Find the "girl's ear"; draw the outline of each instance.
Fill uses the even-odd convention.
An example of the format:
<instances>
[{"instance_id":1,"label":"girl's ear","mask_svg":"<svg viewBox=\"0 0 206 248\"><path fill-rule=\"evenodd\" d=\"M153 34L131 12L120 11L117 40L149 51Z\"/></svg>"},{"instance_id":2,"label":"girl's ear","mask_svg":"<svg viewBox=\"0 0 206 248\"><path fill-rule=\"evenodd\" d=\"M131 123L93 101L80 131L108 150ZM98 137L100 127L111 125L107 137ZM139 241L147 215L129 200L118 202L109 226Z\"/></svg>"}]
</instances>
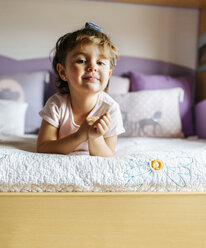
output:
<instances>
[{"instance_id":1,"label":"girl's ear","mask_svg":"<svg viewBox=\"0 0 206 248\"><path fill-rule=\"evenodd\" d=\"M57 70L60 77L63 81L67 81L67 76L66 78L64 67L63 68L62 64L58 63L56 67Z\"/></svg>"}]
</instances>

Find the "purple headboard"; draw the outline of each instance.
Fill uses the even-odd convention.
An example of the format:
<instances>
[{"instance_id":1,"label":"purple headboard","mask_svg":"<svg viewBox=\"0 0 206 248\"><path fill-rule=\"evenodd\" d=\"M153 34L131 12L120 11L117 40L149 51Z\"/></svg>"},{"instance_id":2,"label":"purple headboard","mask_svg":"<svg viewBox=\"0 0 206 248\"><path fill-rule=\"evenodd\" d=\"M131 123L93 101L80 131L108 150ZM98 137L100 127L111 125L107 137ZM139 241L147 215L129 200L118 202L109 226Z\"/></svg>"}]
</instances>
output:
<instances>
[{"instance_id":1,"label":"purple headboard","mask_svg":"<svg viewBox=\"0 0 206 248\"><path fill-rule=\"evenodd\" d=\"M121 56L119 60L117 61L117 65L113 71L113 75L120 76L127 76L129 72L138 72L146 74L158 74L174 76L180 76L185 75L183 76L195 75L195 71L186 67L180 66L170 63L147 59L133 57ZM53 82L55 77L52 67L51 62L49 58L41 58L33 59L17 60L0 55L0 73L11 73L24 72L45 71L49 71L51 76L51 82ZM45 85L45 101L56 91L54 83Z\"/></svg>"},{"instance_id":2,"label":"purple headboard","mask_svg":"<svg viewBox=\"0 0 206 248\"><path fill-rule=\"evenodd\" d=\"M183 76L181 75L188 76L194 76L195 74L195 70L194 70L181 66L170 63L155 60L140 58L132 57L122 56L118 62L117 60L117 65L113 73L115 75L121 75L126 74L127 76L128 71L133 72L139 72L145 74L158 74L174 76Z\"/></svg>"},{"instance_id":3,"label":"purple headboard","mask_svg":"<svg viewBox=\"0 0 206 248\"><path fill-rule=\"evenodd\" d=\"M189 75L195 76L195 71L191 69L181 66L176 65L171 63L163 62L155 60L146 59L133 57L121 56L119 61L117 61L117 65L113 73L115 75L127 75L129 71L134 72L139 72L147 74L161 74L174 76ZM0 55L0 73L10 73L23 72L44 71L48 71L52 72L52 67L49 58L28 59L24 60L17 60Z\"/></svg>"},{"instance_id":4,"label":"purple headboard","mask_svg":"<svg viewBox=\"0 0 206 248\"><path fill-rule=\"evenodd\" d=\"M52 71L51 63L49 59L49 58L28 59L24 60L17 60L3 56L0 55L0 73L10 73L25 72L44 71Z\"/></svg>"}]
</instances>

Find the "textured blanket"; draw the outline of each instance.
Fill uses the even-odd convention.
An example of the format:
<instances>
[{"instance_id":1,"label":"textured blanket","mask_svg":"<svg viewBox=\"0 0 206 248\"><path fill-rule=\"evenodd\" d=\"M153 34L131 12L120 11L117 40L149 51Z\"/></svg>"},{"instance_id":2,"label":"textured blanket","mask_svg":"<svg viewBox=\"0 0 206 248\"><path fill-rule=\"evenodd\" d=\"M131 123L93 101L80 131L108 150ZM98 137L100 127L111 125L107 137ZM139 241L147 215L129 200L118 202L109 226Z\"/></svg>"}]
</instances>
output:
<instances>
[{"instance_id":1,"label":"textured blanket","mask_svg":"<svg viewBox=\"0 0 206 248\"><path fill-rule=\"evenodd\" d=\"M180 139L136 138L119 138L115 157L111 158L106 158L89 156L87 152L76 152L69 155L47 154L40 154L35 152L36 140L36 136L28 136L17 137L0 135L0 192L60 192L87 191L106 192L111 191L115 192L128 191L166 191L206 191L206 140Z\"/></svg>"}]
</instances>

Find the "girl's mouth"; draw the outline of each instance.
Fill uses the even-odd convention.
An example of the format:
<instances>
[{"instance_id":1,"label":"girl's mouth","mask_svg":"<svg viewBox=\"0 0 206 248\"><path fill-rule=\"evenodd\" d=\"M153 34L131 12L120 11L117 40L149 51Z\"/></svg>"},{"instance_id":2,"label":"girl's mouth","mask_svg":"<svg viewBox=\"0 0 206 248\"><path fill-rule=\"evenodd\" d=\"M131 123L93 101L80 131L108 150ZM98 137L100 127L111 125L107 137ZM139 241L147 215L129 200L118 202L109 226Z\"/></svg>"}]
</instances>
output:
<instances>
[{"instance_id":1,"label":"girl's mouth","mask_svg":"<svg viewBox=\"0 0 206 248\"><path fill-rule=\"evenodd\" d=\"M84 80L94 82L98 80L99 79L93 76L88 76L83 78Z\"/></svg>"}]
</instances>

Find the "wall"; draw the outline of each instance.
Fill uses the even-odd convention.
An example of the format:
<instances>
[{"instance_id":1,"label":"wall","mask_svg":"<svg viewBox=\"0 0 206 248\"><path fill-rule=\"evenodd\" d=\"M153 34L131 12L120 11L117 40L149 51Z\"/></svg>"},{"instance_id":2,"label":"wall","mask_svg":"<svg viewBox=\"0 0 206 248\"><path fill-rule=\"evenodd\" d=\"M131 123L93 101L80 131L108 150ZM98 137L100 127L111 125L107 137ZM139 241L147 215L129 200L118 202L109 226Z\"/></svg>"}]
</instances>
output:
<instances>
[{"instance_id":1,"label":"wall","mask_svg":"<svg viewBox=\"0 0 206 248\"><path fill-rule=\"evenodd\" d=\"M136 4L117 3L71 0L9 0L0 0L0 32L1 36L0 43L0 54L18 59L23 59L44 57L48 56L56 41L59 36L83 26L86 21L92 21L97 23L102 26L103 30L112 37L113 42L119 47L121 55L154 59L173 63L195 69L196 67L199 9L161 7Z\"/></svg>"}]
</instances>

